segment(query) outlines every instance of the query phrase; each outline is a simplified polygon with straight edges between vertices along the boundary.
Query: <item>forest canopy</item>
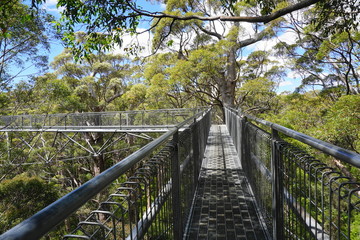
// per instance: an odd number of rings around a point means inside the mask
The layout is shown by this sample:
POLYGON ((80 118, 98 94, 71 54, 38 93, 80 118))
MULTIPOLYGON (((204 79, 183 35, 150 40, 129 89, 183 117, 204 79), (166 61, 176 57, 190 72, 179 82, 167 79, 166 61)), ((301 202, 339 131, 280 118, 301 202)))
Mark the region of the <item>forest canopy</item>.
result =
MULTIPOLYGON (((0 1, 0 102, 0 112, 5 115, 74 113, 205 107, 214 107, 216 121, 222 122, 224 118, 223 107, 229 106, 345 148, 360 154, 360 0, 120 0, 57 0, 58 15, 52 16, 45 6, 46 0, 17 1, 0 1), (61 38, 62 52, 48 61, 50 46, 61 38), (295 87, 288 91, 280 92, 278 87, 290 82, 297 82, 295 87), (36 74, 27 74, 28 68, 35 69, 36 74), (128 44, 129 35, 133 41, 128 44)), ((81 185, 107 168, 120 161, 127 155, 157 136, 128 134, 116 136, 111 134, 87 133, 77 135, 23 134, 1 134, 0 151, 0 162, 5 164, 0 171, 0 195, 4 196, 16 188, 21 189, 24 194, 32 189, 47 193, 38 203, 45 204, 81 185), (98 154, 104 147, 108 148, 104 154, 98 154), (52 165, 52 159, 62 160, 52 165), (112 140, 114 145, 105 146, 112 140), (69 139, 76 139, 77 145, 69 139), (39 160, 44 167, 38 167, 39 160)), ((6 199, 0 206, 4 213, 0 214, 2 224, 7 227, 19 222, 32 213, 18 211, 23 202, 6 199)), ((347 165, 343 165, 332 159, 325 160, 353 179, 360 179, 359 171, 347 165)), ((65 224, 68 229, 73 223, 75 217, 65 224)), ((93 207, 100 199, 95 199, 87 207, 93 207)), ((34 205, 34 210, 42 209, 41 205, 34 205)), ((20 192, 19 197, 26 199, 20 192)))
MULTIPOLYGON (((284 106, 292 103, 282 100, 300 95, 304 99, 309 96, 325 104, 315 114, 320 122, 331 112, 328 108, 347 95, 354 95, 356 102, 360 93, 359 74, 360 69, 359 48, 359 1, 354 0, 338 1, 307 0, 289 1, 265 0, 232 0, 214 1, 208 0, 126 1, 79 0, 69 1, 57 0, 60 17, 55 21, 43 8, 44 0, 33 0, 27 3, 20 1, 1 1, 0 9, 4 14, 1 25, 0 46, 2 50, 0 73, 4 91, 0 95, 1 110, 8 114, 74 112, 168 108, 184 108, 202 105, 218 107, 219 111, 225 106, 239 107, 253 114, 267 116, 281 116, 284 106), (16 63, 20 64, 30 58, 38 65, 51 68, 44 74, 33 75, 29 81, 14 81, 8 68, 16 63), (47 65, 45 57, 38 55, 40 46, 48 47, 54 35, 47 35, 50 21, 64 41, 65 50, 47 65), (139 31, 149 33, 153 54, 144 57, 142 42, 124 46, 126 35, 143 37, 139 31), (278 92, 279 86, 294 79, 300 82, 294 92, 278 92), (24 34, 16 32, 22 26, 31 26, 24 34), (17 9, 22 9, 24 17, 16 19, 17 9)), ((350 149, 358 149, 349 143, 350 149)), ((296 130, 306 130, 300 127, 296 130)))

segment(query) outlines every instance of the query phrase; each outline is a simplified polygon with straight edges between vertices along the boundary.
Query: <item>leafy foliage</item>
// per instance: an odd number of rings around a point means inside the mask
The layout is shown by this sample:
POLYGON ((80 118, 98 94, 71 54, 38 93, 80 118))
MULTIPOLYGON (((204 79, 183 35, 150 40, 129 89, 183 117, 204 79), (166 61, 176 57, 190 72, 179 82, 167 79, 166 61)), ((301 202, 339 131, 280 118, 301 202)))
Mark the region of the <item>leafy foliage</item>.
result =
POLYGON ((97 112, 112 109, 116 109, 114 102, 118 100, 125 92, 127 86, 131 84, 131 77, 132 73, 131 66, 123 56, 114 54, 103 54, 93 55, 81 63, 74 63, 71 52, 66 49, 63 53, 56 57, 51 66, 55 69, 55 73, 49 73, 37 78, 35 84, 35 97, 41 97, 37 100, 42 101, 46 99, 50 100, 38 105, 43 108, 42 111, 47 112, 53 111, 58 112, 97 112))
POLYGON ((358 153, 360 153, 360 133, 359 129, 360 123, 360 95, 348 95, 340 97, 338 101, 330 108, 326 115, 326 123, 324 126, 324 131, 326 134, 324 140, 334 143, 335 145, 349 149, 358 153))
POLYGON ((13 1, 2 1, 0 4, 0 12, 2 16, 0 20, 0 90, 4 90, 9 88, 15 78, 29 67, 29 65, 33 65, 42 70, 47 69, 47 57, 43 50, 49 50, 49 43, 50 37, 55 35, 51 32, 50 22, 54 19, 43 11, 37 11, 28 7, 19 0, 13 1), (12 2, 7 4, 3 2, 12 2))
POLYGON ((14 226, 43 208, 58 199, 58 190, 52 183, 48 183, 37 177, 29 177, 23 174, 8 180, 3 181, 0 186, 0 212, 1 218, 0 223, 0 232, 4 232, 13 226, 14 226))
MULTIPOLYGON (((359 94, 360 90, 358 67, 360 63, 359 54, 359 35, 357 30, 348 30, 344 29, 330 35, 323 30, 316 30, 316 26, 311 23, 305 25, 295 21, 292 23, 297 27, 293 29, 297 36, 297 40, 295 44, 288 44, 284 42, 280 42, 276 47, 280 56, 285 56, 289 58, 289 67, 301 76, 302 80, 302 84, 299 89, 303 89, 309 86, 320 86, 334 101, 338 97, 344 94, 359 94)), ((308 11, 309 19, 316 18, 316 12, 308 11)))
POLYGON ((60 32, 64 32, 64 42, 73 49, 77 59, 84 56, 87 56, 94 51, 104 51, 109 50, 116 44, 122 44, 122 34, 127 33, 134 33, 139 23, 139 19, 140 15, 132 11, 132 8, 136 6, 134 2, 124 1, 126 0, 112 1, 94 0, 83 2, 85 1, 75 0, 70 1, 66 0, 58 0, 58 6, 64 7, 61 22, 57 23, 57 27, 60 32), (80 24, 85 27, 86 36, 83 41, 77 41, 75 31, 75 27, 80 24))
POLYGON ((360 2, 356 0, 329 0, 327 1, 320 1, 317 4, 317 10, 318 8, 317 15, 318 17, 316 21, 316 30, 323 30, 327 34, 335 34, 344 30, 349 31, 355 30, 359 27, 360 2), (337 19, 337 22, 332 20, 337 19))

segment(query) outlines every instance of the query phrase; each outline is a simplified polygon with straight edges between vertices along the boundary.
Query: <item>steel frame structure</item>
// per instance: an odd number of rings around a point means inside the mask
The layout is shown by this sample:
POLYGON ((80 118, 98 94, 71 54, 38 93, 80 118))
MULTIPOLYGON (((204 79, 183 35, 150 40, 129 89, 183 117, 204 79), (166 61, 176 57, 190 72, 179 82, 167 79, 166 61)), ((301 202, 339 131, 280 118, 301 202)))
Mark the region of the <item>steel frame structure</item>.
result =
MULTIPOLYGON (((12 172, 17 168, 28 165, 39 164, 53 164, 59 161, 68 161, 72 159, 86 159, 103 154, 109 154, 109 149, 116 143, 129 137, 140 138, 150 141, 158 134, 162 134, 168 131, 177 124, 200 111, 202 109, 164 109, 162 110, 128 111, 114 112, 86 113, 52 114, 30 115, 0 116, 0 140, 7 143, 7 151, 0 154, 0 158, 3 154, 7 154, 6 161, 0 162, 0 166, 10 166, 8 172, 12 172), (65 149, 71 145, 75 145, 84 152, 80 155, 74 156, 70 152, 67 156, 65 149), (104 140, 100 143, 90 140, 95 138, 100 135, 104 140), (23 154, 12 157, 12 151, 18 152, 19 148, 23 154), (30 155, 35 155, 32 160, 30 155)), ((7 174, 0 176, 0 180, 5 178, 7 174)), ((116 150, 110 150, 111 153, 116 150)))
MULTIPOLYGON (((87 219, 79 223, 78 228, 63 238, 92 239, 104 239, 108 237, 115 239, 138 239, 145 235, 150 236, 168 235, 175 239, 181 239, 190 208, 203 155, 210 126, 210 109, 205 111, 200 111, 170 129, 165 133, 148 144, 76 189, 0 236, 0 239, 37 239, 44 235, 74 212, 98 193, 113 183, 121 182, 116 192, 110 194, 108 199, 102 202, 99 209, 92 211, 87 219), (123 174, 136 167, 137 171, 124 182, 118 179, 123 178, 123 174)), ((70 142, 77 144, 63 132, 59 131, 70 142)), ((94 153, 89 145, 86 150, 90 153, 94 153)), ((108 146, 104 144, 100 149, 104 149, 108 146)), ((79 148, 85 148, 82 144, 79 148)))

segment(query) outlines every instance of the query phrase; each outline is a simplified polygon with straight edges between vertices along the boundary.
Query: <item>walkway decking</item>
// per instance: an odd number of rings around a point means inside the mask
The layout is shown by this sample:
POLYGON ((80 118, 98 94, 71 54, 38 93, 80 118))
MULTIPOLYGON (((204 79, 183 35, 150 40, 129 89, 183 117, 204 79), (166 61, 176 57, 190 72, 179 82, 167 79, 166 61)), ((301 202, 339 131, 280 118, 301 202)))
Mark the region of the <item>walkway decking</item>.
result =
POLYGON ((200 174, 199 183, 195 198, 192 216, 188 229, 186 237, 190 240, 202 239, 227 240, 239 239, 243 240, 254 239, 258 240, 263 239, 267 239, 266 234, 260 223, 254 202, 254 200, 243 172, 234 146, 225 125, 213 125, 211 128, 207 146, 200 174))

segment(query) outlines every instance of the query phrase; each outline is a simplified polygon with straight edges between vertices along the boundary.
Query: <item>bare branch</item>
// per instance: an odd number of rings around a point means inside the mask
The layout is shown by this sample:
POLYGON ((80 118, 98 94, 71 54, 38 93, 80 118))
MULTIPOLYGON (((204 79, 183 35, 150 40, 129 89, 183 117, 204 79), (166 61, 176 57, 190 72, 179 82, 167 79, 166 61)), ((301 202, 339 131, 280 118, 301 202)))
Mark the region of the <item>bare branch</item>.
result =
POLYGON ((218 20, 223 21, 240 22, 263 23, 267 23, 290 13, 310 6, 322 0, 303 0, 303 1, 281 9, 268 15, 251 17, 253 16, 214 16, 210 17, 194 15, 186 16, 181 16, 163 13, 154 12, 153 13, 135 8, 130 5, 133 11, 143 16, 155 18, 171 18, 175 20, 181 20, 183 21, 190 20, 213 21, 218 20))

